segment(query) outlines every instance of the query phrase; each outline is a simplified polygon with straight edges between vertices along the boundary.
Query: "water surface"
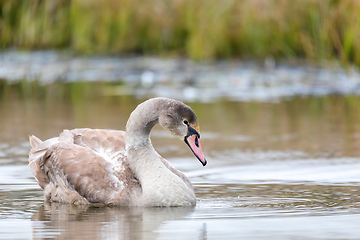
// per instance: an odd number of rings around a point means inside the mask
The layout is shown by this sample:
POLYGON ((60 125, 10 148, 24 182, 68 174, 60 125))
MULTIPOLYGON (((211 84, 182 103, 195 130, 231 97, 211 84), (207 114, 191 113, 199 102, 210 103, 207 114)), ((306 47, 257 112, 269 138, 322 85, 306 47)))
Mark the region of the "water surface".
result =
POLYGON ((141 100, 128 96, 112 96, 104 93, 111 85, 103 83, 73 84, 58 83, 41 87, 21 83, 2 88, 0 103, 0 239, 198 239, 352 239, 358 239, 360 235, 360 132, 359 96, 294 97, 274 103, 217 101, 212 103, 189 103, 199 117, 203 150, 209 163, 205 168, 193 157, 187 146, 156 126, 152 134, 152 141, 158 152, 189 177, 194 184, 198 200, 195 208, 113 208, 79 207, 45 202, 41 190, 37 185, 27 165, 27 155, 30 147, 26 136, 33 134, 43 139, 58 135, 62 129, 80 127, 123 129, 129 114, 141 100))

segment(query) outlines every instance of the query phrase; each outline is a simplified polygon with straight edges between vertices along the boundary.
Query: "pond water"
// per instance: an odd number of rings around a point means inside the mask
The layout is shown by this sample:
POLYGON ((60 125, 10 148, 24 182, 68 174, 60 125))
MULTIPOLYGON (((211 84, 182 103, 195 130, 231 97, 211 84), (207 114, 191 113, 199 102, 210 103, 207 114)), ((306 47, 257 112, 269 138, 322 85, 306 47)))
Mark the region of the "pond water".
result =
POLYGON ((137 99, 127 95, 108 95, 107 89, 114 87, 114 83, 56 83, 44 86, 36 83, 21 82, 13 85, 1 84, 0 104, 0 239, 219 239, 360 239, 360 97, 351 96, 294 97, 275 102, 236 102, 221 100, 208 103, 188 103, 197 113, 200 122, 202 145, 209 164, 205 168, 193 157, 187 146, 156 126, 152 134, 153 144, 158 152, 189 177, 195 187, 198 204, 193 208, 112 208, 80 207, 46 202, 27 165, 27 155, 30 147, 26 136, 33 134, 43 139, 57 135, 65 128, 70 129, 78 127, 124 129, 129 113, 144 99, 137 99))

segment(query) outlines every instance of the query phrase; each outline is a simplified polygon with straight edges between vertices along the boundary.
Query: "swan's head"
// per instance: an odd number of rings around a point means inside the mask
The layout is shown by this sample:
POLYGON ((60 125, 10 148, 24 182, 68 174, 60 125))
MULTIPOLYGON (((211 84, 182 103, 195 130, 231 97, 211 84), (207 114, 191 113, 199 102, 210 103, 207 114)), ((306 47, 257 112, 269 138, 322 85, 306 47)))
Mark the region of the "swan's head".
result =
POLYGON ((169 106, 161 112, 159 119, 159 124, 173 135, 182 140, 188 145, 193 153, 202 164, 204 167, 207 162, 202 151, 200 142, 199 125, 197 118, 193 110, 188 106, 181 102, 173 100, 169 102, 169 106))

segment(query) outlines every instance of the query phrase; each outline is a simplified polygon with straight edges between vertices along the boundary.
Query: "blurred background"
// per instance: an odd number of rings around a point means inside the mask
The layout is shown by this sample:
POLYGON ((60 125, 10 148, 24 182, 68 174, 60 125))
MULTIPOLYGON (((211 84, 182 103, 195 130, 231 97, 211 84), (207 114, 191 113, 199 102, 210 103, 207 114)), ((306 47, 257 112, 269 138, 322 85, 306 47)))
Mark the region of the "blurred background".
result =
POLYGON ((262 59, 269 57, 288 60, 300 58, 313 61, 323 61, 331 59, 339 60, 344 64, 360 64, 359 21, 359 2, 351 0, 339 1, 328 1, 310 0, 291 2, 284 0, 268 1, 264 0, 220 1, 216 0, 206 1, 175 0, 171 1, 150 0, 144 1, 114 0, 94 1, 96 0, 14 1, 1 0, 1 12, 0 30, 1 34, 0 45, 2 49, 15 47, 19 49, 64 49, 83 54, 147 54, 169 56, 184 56, 197 60, 204 60, 220 58, 239 58, 262 59))
POLYGON ((177 227, 189 239, 223 236, 225 228, 229 238, 269 238, 277 236, 301 238, 312 237, 337 239, 336 236, 355 238, 359 236, 360 206, 360 0, 305 0, 299 1, 277 0, 142 0, 52 0, 0 0, 0 223, 0 238, 9 239, 48 236, 63 236, 76 239, 76 232, 66 221, 81 225, 83 235, 96 230, 107 236, 102 238, 136 236, 142 239, 148 232, 152 232, 151 239, 174 232, 177 227), (124 129, 128 116, 137 105, 146 99, 158 96, 174 98, 185 102, 193 108, 200 121, 202 146, 209 163, 206 168, 201 168, 187 148, 157 126, 152 133, 152 140, 157 151, 188 176, 194 184, 200 204, 196 209, 183 211, 134 212, 111 209, 75 209, 43 205, 42 193, 27 167, 28 136, 34 134, 43 140, 58 135, 62 130, 82 127, 116 129, 124 129), (9 229, 9 218, 24 229, 23 234, 9 229), (122 228, 110 227, 110 236, 103 232, 114 222, 121 224, 122 228), (152 221, 159 213, 161 217, 156 226, 152 221), (195 230, 189 227, 189 223, 194 224, 195 230), (89 222, 81 220, 86 215, 89 222), (68 230, 75 235, 65 235, 68 230), (344 225, 349 221, 355 225, 344 225), (100 213, 104 218, 97 220, 100 213))

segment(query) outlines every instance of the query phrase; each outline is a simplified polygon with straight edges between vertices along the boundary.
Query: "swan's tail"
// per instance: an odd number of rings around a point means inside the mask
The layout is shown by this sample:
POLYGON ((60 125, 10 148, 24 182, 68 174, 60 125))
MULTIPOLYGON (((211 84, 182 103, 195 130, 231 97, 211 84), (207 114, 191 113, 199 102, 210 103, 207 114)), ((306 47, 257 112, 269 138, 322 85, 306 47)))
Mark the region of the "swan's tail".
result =
POLYGON ((29 139, 32 149, 34 149, 39 145, 44 142, 42 141, 38 138, 36 136, 32 135, 33 136, 29 136, 29 139))
POLYGON ((48 183, 48 179, 44 172, 43 171, 40 165, 40 161, 50 146, 51 146, 56 142, 58 142, 58 138, 52 138, 45 141, 40 140, 40 139, 33 135, 28 137, 32 148, 31 149, 29 155, 29 166, 32 173, 35 178, 40 186, 44 189, 44 188, 48 183))
POLYGON ((29 164, 31 165, 32 162, 37 160, 46 152, 47 148, 45 148, 42 146, 41 146, 44 142, 35 136, 33 135, 31 136, 29 136, 29 141, 32 147, 29 154, 29 164))

